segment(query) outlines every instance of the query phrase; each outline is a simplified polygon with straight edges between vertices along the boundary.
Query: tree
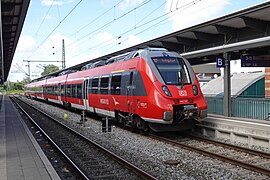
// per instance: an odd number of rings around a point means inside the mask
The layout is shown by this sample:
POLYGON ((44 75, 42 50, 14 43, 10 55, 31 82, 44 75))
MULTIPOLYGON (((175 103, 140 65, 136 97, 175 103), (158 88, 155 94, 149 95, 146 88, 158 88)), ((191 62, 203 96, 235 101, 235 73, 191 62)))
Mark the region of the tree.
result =
POLYGON ((24 80, 21 81, 23 85, 28 84, 31 80, 29 77, 29 76, 26 77, 22 79, 24 80))
POLYGON ((40 74, 43 76, 50 74, 54 72, 59 71, 59 67, 58 67, 54 65, 46 65, 48 66, 44 66, 44 71, 40 74))

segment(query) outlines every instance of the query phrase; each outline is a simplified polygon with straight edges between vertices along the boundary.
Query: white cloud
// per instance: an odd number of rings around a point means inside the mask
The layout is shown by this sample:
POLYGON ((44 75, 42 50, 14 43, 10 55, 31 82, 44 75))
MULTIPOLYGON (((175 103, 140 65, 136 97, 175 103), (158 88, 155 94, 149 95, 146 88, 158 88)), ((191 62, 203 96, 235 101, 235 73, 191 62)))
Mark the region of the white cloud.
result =
POLYGON ((52 0, 42 0, 41 3, 43 6, 59 5, 63 5, 63 2, 62 1, 52 0))
POLYGON ((36 44, 36 43, 35 39, 31 36, 25 35, 21 35, 19 39, 18 44, 16 50, 17 51, 19 52, 32 51, 36 44))
POLYGON ((136 45, 143 42, 140 38, 133 35, 129 35, 126 43, 126 46, 129 47, 136 45))
MULTIPOLYGON (((138 5, 142 3, 143 3, 144 0, 125 0, 121 1, 118 5, 117 3, 116 9, 117 8, 121 10, 125 10, 130 7, 138 5)), ((100 3, 103 5, 111 3, 111 0, 100 0, 100 3)))
POLYGON ((98 58, 98 57, 102 56, 102 52, 99 50, 92 50, 94 51, 90 51, 90 53, 80 58, 82 61, 88 61, 92 59, 98 58))
POLYGON ((169 19, 172 23, 173 30, 178 30, 186 28, 206 21, 214 18, 220 15, 225 7, 227 5, 228 5, 230 0, 218 0, 220 1, 214 0, 177 0, 179 1, 173 0, 167 0, 167 4, 166 6, 167 12, 173 12, 168 15, 169 19))
POLYGON ((74 54, 78 52, 80 48, 80 47, 75 44, 74 42, 74 46, 70 47, 72 40, 61 34, 57 33, 52 35, 39 47, 36 45, 39 43, 31 43, 29 45, 30 40, 34 40, 34 38, 30 37, 23 38, 23 35, 20 39, 18 44, 18 48, 20 47, 19 45, 21 42, 21 51, 17 50, 14 59, 14 63, 21 63, 25 64, 27 63, 21 61, 24 59, 36 61, 42 61, 40 62, 31 62, 31 73, 38 72, 42 73, 42 69, 35 67, 40 64, 45 65, 53 64, 57 66, 61 66, 62 64, 60 61, 62 61, 62 41, 64 38, 65 46, 65 52, 66 66, 74 65, 79 63, 78 59, 75 60, 72 56, 74 54), (45 62, 41 62, 44 61, 58 61, 60 62, 51 62, 53 63, 45 62), (23 51, 25 49, 28 51, 23 51))
POLYGON ((120 10, 124 10, 128 8, 129 7, 135 6, 140 4, 144 1, 142 0, 125 0, 119 4, 118 7, 120 10))
POLYGON ((97 40, 97 44, 109 45, 115 42, 115 41, 112 40, 114 39, 113 35, 108 32, 103 32, 96 35, 97 40))

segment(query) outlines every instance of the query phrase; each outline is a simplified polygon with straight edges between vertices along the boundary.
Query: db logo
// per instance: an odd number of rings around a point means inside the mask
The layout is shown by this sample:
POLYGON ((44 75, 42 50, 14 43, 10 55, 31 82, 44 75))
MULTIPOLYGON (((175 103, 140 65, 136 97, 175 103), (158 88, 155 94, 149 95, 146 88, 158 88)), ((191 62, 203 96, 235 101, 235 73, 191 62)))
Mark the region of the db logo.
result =
POLYGON ((182 96, 187 96, 187 91, 185 90, 179 90, 179 95, 182 96))

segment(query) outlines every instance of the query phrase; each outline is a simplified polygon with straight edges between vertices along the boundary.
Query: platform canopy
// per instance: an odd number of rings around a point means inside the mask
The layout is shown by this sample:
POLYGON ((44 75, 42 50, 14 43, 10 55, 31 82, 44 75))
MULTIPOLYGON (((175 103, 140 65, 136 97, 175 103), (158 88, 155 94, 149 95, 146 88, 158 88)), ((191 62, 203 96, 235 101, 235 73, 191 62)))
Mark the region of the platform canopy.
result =
POLYGON ((8 75, 11 65, 16 48, 23 25, 25 18, 29 5, 30 0, 1 0, 1 16, 0 23, 1 23, 0 36, 0 83, 7 80, 8 75))

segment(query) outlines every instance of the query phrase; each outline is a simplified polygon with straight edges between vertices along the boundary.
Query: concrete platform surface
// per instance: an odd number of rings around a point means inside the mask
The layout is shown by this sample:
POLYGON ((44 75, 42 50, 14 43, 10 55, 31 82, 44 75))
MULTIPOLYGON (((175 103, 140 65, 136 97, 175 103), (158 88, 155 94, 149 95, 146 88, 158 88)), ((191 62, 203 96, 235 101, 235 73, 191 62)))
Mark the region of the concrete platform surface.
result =
POLYGON ((44 180, 51 179, 60 179, 56 172, 52 166, 29 130, 11 101, 8 96, 3 96, 2 101, 0 112, 0 180, 18 180, 22 179, 29 180, 40 179, 44 180))

